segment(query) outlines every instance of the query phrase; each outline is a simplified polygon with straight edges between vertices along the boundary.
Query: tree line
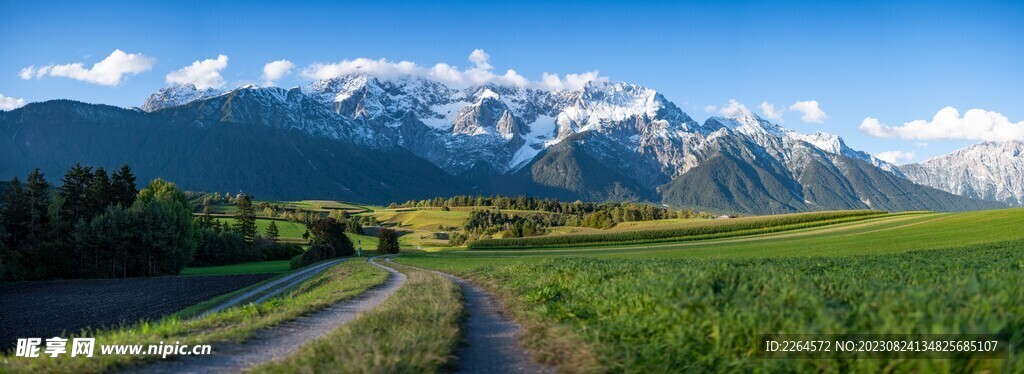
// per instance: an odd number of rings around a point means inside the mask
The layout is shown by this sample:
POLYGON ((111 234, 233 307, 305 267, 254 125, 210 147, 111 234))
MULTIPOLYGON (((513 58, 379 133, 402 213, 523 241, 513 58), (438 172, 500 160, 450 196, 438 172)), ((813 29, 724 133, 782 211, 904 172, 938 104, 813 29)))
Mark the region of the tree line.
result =
POLYGON ((136 186, 136 178, 129 166, 124 165, 111 175, 102 167, 95 168, 78 164, 68 169, 61 180, 62 185, 54 191, 39 168, 29 174, 24 185, 15 177, 4 191, 0 216, 0 280, 24 280, 66 278, 112 278, 176 274, 189 263, 195 250, 197 233, 191 222, 191 207, 184 194, 171 183, 156 178, 140 192, 136 186))
POLYGON ((677 218, 711 217, 710 213, 693 211, 692 209, 677 210, 664 206, 660 207, 651 204, 622 202, 610 202, 598 203, 577 201, 569 203, 551 199, 525 196, 511 197, 499 195, 485 196, 458 195, 449 198, 441 197, 422 200, 411 200, 401 204, 393 203, 388 207, 397 208, 435 207, 441 208, 464 207, 491 207, 503 210, 527 210, 554 213, 567 216, 562 225, 602 228, 611 227, 620 222, 642 221, 677 218))

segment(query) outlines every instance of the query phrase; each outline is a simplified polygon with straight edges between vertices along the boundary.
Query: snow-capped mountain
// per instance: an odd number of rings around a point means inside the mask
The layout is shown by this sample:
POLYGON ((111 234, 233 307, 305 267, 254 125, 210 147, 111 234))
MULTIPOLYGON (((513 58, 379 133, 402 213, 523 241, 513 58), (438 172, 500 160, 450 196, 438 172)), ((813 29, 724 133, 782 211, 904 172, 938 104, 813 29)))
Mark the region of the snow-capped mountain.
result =
POLYGON ((1006 142, 985 142, 967 147, 946 155, 933 158, 917 164, 904 165, 899 168, 907 178, 915 182, 959 195, 975 198, 1005 202, 1015 205, 1024 204, 1024 143, 1016 141, 1006 142))
POLYGON ((54 173, 66 169, 65 159, 119 164, 127 160, 140 165, 140 173, 166 176, 198 189, 220 190, 233 184, 272 198, 338 198, 383 203, 408 198, 464 193, 548 196, 566 200, 646 200, 678 206, 746 213, 775 213, 826 209, 957 210, 989 205, 909 182, 895 166, 850 148, 837 136, 825 133, 801 134, 763 119, 744 109, 698 123, 654 89, 622 82, 592 81, 577 89, 552 90, 492 84, 456 88, 427 78, 409 76, 384 78, 359 73, 322 80, 291 89, 249 86, 223 91, 180 85, 164 88, 150 97, 139 111, 63 101, 33 104, 0 115, 0 128, 17 135, 0 145, 0 171, 9 173, 50 159, 54 173), (75 122, 92 124, 73 127, 79 136, 62 136, 58 145, 48 133, 59 133, 75 122))
MULTIPOLYGON (((575 134, 592 131, 614 137, 637 154, 663 153, 660 142, 670 139, 674 141, 691 137, 699 127, 692 119, 655 91, 639 86, 622 83, 591 82, 579 91, 546 91, 529 88, 488 85, 457 89, 424 78, 406 77, 386 80, 364 75, 351 75, 314 82, 307 91, 341 114, 381 133, 410 150, 456 175, 471 173, 502 174, 514 171, 528 163, 543 150, 575 134)), ((665 167, 675 169, 679 160, 660 154, 665 167)))
POLYGON ((146 100, 141 107, 142 110, 150 112, 162 109, 186 104, 193 101, 216 96, 223 94, 224 92, 220 90, 212 88, 198 89, 193 84, 187 83, 185 84, 177 84, 160 89, 146 100))

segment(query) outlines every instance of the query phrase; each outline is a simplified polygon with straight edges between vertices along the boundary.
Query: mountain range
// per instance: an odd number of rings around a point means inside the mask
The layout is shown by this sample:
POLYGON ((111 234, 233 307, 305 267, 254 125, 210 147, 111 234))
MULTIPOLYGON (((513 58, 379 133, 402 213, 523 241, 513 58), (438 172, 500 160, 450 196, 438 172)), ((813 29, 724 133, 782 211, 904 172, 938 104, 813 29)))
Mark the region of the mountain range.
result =
POLYGON ((521 194, 587 201, 650 201, 680 207, 752 214, 832 209, 933 210, 963 210, 1003 206, 1005 193, 973 188, 971 194, 931 180, 948 180, 926 165, 898 167, 847 146, 840 137, 825 133, 805 134, 789 130, 745 110, 699 123, 651 88, 620 82, 593 81, 576 90, 548 90, 490 84, 468 87, 452 87, 430 79, 409 76, 386 79, 360 74, 316 81, 306 86, 291 88, 245 86, 225 91, 176 84, 159 90, 139 108, 123 108, 61 100, 32 104, 0 114, 0 127, 7 136, 0 140, 0 179, 21 175, 37 165, 53 177, 76 162, 112 167, 128 161, 143 178, 164 177, 196 191, 243 191, 268 199, 325 198, 379 203, 454 194, 521 194))
POLYGON ((938 157, 919 163, 900 166, 900 171, 911 181, 956 194, 973 198, 1005 202, 1012 205, 1024 204, 1024 143, 1017 141, 1006 142, 984 142, 938 157))

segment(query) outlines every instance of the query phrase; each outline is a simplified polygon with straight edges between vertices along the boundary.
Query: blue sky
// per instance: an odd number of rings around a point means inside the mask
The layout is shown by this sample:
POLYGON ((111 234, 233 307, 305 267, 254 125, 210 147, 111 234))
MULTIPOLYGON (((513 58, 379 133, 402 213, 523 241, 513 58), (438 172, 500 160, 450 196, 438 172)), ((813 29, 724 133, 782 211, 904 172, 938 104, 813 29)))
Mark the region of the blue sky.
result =
POLYGON ((475 49, 485 50, 496 73, 511 69, 531 80, 539 80, 544 72, 563 74, 598 70, 601 77, 654 87, 700 122, 733 99, 763 117, 759 104, 767 102, 782 110, 782 125, 804 132, 825 131, 841 135, 850 146, 876 154, 895 150, 914 154, 897 161, 919 161, 983 140, 1024 139, 1024 2, 850 2, 812 1, 687 3, 683 2, 399 2, 390 4, 319 2, 280 4, 269 2, 105 2, 0 2, 0 92, 10 104, 62 98, 134 107, 166 83, 167 74, 200 60, 228 56, 227 66, 219 71, 226 87, 260 82, 265 63, 285 58, 295 64, 294 73, 275 82, 286 87, 309 82, 298 72, 312 64, 359 58, 407 60, 429 67, 442 62, 464 68, 473 65, 466 57, 475 49), (87 81, 45 74, 25 80, 19 76, 25 67, 81 63, 86 70, 116 50, 150 59, 145 71, 119 76, 115 85, 87 81), (808 123, 790 105, 814 99, 828 118, 808 123), (947 106, 958 109, 961 117, 946 115, 934 122, 931 118, 947 106))

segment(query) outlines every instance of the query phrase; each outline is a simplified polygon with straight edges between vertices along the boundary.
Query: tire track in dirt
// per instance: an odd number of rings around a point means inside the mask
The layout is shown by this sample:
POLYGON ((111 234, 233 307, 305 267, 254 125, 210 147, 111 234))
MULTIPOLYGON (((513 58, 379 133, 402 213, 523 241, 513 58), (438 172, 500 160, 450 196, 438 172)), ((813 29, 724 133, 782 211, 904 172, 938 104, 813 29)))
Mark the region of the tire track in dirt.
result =
POLYGON ((554 373, 556 368, 534 362, 528 350, 521 346, 518 339, 522 332, 522 327, 506 316, 497 298, 481 288, 459 277, 438 271, 394 263, 389 257, 386 262, 399 266, 405 266, 435 273, 446 277, 459 285, 463 295, 465 309, 469 315, 463 326, 463 334, 466 341, 456 354, 458 358, 456 365, 459 373, 554 373))

